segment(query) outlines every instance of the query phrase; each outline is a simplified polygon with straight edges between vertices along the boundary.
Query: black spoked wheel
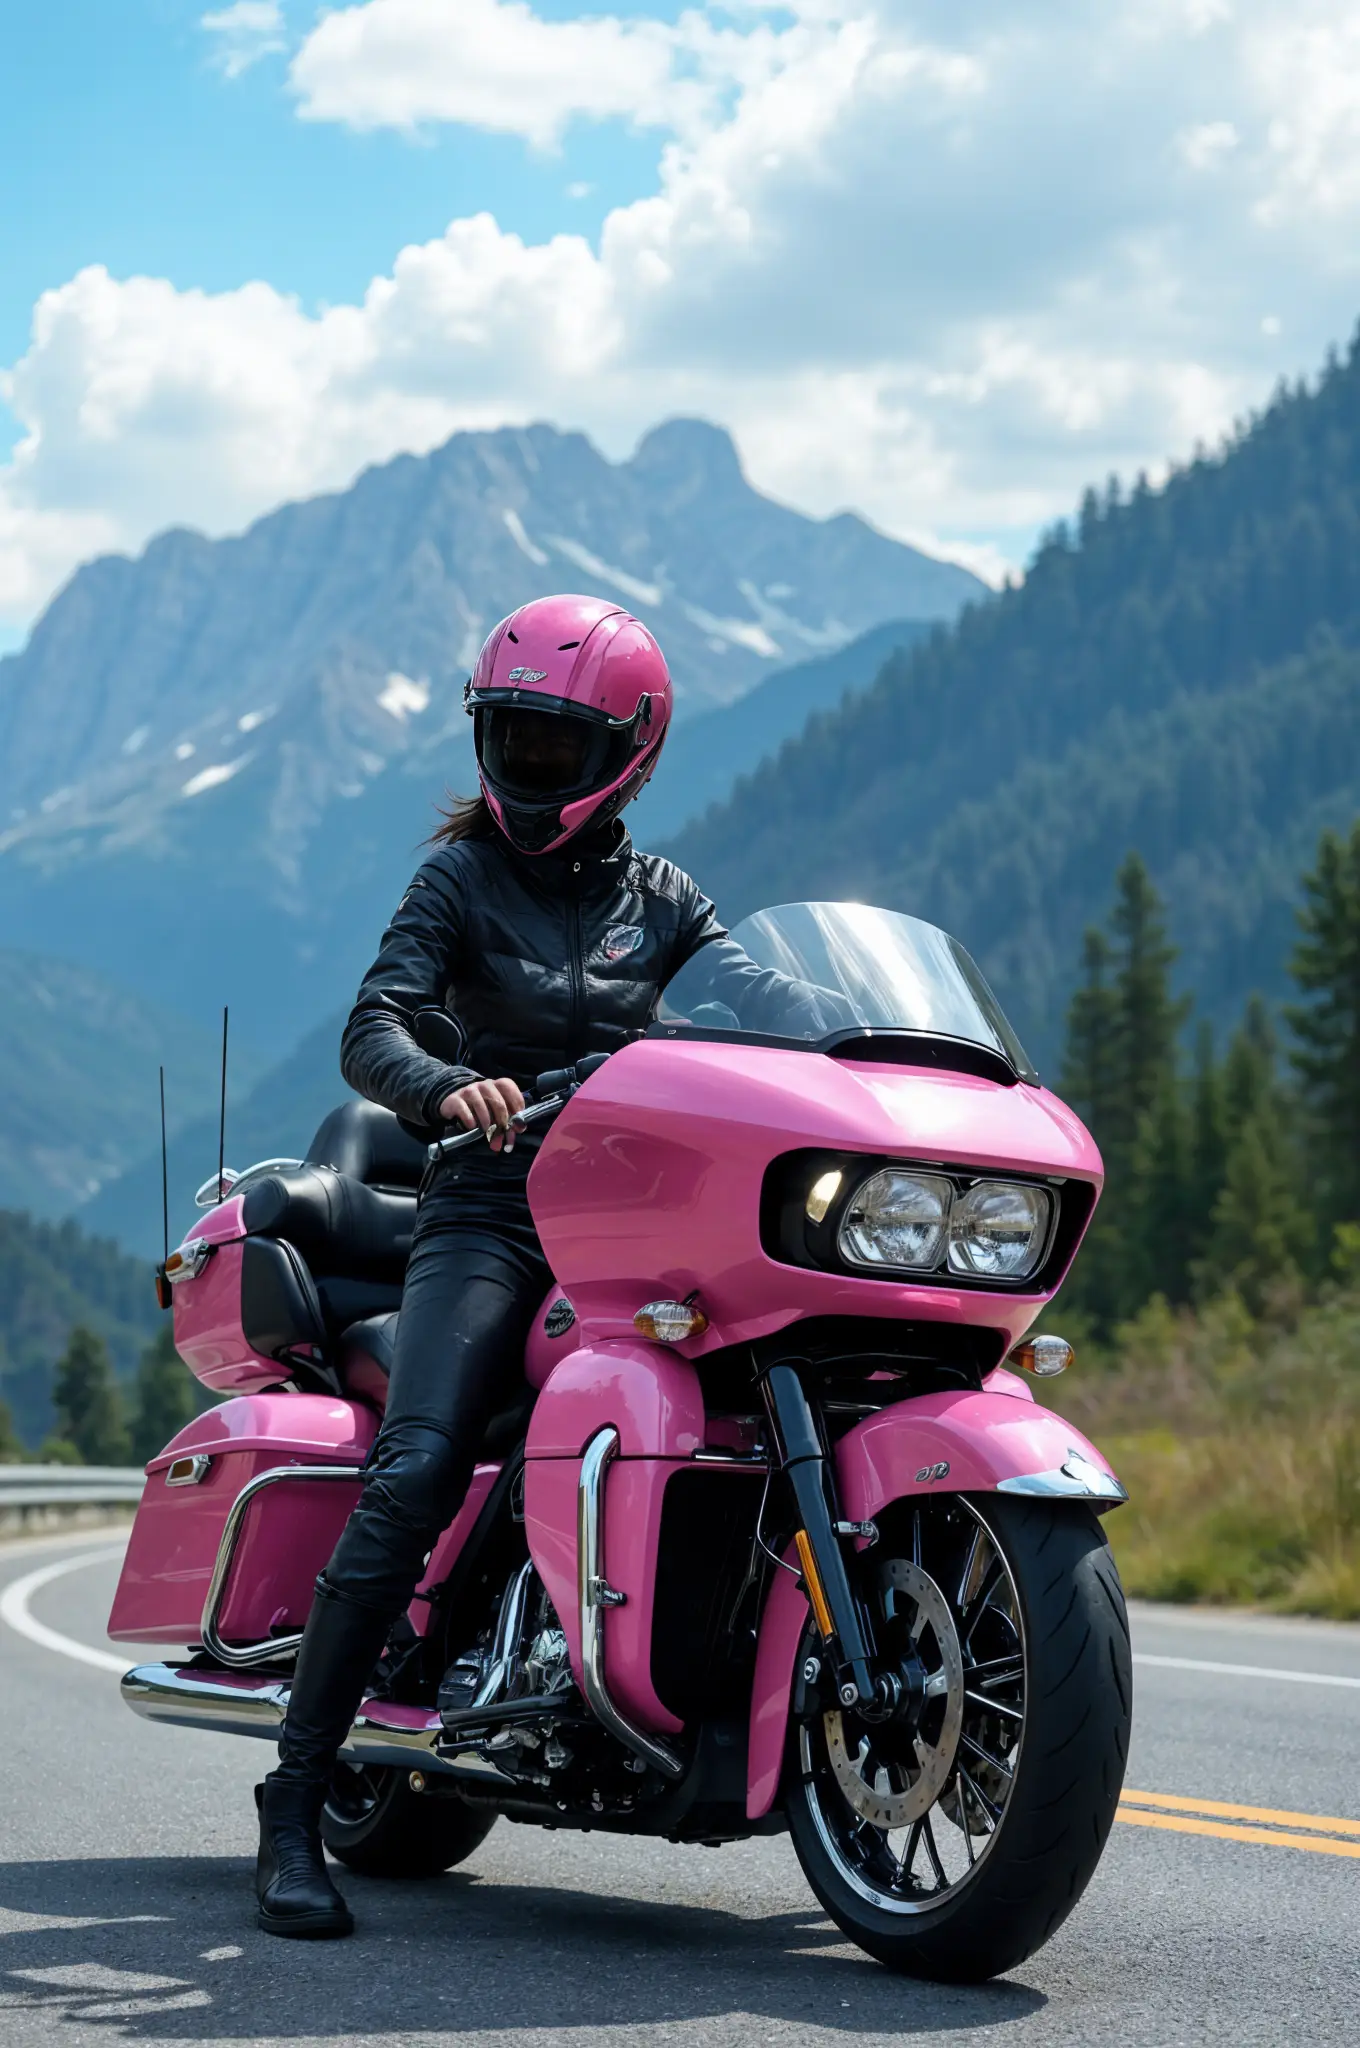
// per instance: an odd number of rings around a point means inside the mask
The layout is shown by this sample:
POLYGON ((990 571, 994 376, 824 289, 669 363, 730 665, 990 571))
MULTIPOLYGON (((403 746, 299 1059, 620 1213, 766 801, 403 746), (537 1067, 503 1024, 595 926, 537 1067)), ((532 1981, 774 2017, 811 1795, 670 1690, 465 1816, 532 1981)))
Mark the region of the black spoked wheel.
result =
POLYGON ((1117 1574, 1099 1526, 1087 1510, 1073 1503, 956 1497, 900 1507, 881 1519, 882 1541, 862 1559, 862 1590, 873 1611, 879 1643, 904 1673, 908 1708, 890 1723, 870 1723, 838 1710, 799 1727, 788 1811, 795 1847, 814 1890, 841 1927, 873 1955, 911 1974, 948 1980, 981 1979, 1014 1966, 1049 1937, 1088 1883, 1112 1823, 1127 1751, 1131 1690, 1127 1627, 1117 1574))
POLYGON ((391 1878, 429 1878, 461 1862, 483 1842, 497 1816, 448 1794, 411 1791, 408 1771, 390 1767, 341 1765, 336 1769, 322 1816, 321 1831, 327 1849, 348 1866, 367 1875, 391 1878))

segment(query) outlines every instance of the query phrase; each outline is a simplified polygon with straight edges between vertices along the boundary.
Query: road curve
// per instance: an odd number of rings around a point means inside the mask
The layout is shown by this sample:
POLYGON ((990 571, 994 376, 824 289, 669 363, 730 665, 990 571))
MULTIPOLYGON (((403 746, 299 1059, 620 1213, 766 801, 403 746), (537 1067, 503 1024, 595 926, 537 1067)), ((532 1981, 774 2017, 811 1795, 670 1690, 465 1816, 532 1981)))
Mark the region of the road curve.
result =
POLYGON ((0 1547, 0 1721, 6 1745, 0 1825, 0 2036, 10 2048, 119 2042, 230 2044, 263 2041, 391 2048, 434 2041, 554 2045, 578 2036, 611 2044, 869 2044, 933 2039, 998 2048, 1062 2044, 1354 2043, 1360 2031, 1360 1628, 1141 1609, 1134 1614, 1138 1699, 1128 1801, 1088 1896, 1049 1946, 1006 1980, 973 1990, 895 1979, 848 1947, 817 1909, 782 1838, 712 1851, 499 1825, 468 1867, 429 1884, 387 1885, 344 1877, 361 1926, 353 1942, 313 1946, 272 1942, 254 1932, 250 1909, 251 1787, 270 1755, 263 1744, 141 1724, 120 1706, 103 1627, 117 1567, 109 1538, 82 1536, 0 1547))

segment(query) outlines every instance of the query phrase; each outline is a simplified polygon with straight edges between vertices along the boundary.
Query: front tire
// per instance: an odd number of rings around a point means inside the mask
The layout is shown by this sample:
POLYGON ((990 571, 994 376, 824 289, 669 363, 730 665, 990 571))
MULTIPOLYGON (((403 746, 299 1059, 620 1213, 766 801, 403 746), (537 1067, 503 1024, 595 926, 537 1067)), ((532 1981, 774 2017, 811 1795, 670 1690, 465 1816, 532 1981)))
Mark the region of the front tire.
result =
POLYGON ((402 1879, 431 1878, 462 1862, 478 1848, 494 1823, 496 1814, 473 1808, 455 1795, 413 1792, 405 1769, 375 1766, 358 1768, 342 1763, 336 1770, 321 1818, 321 1833, 327 1850, 350 1868, 369 1876, 402 1879))
POLYGON ((863 1582, 882 1647, 915 1658, 925 1697, 914 1724, 883 1727, 831 1712, 794 1728, 787 1813, 796 1853, 815 1895, 848 1937, 891 1968, 934 1981, 981 1981, 1016 1966, 1051 1937, 1089 1883, 1113 1822, 1127 1757, 1132 1695, 1131 1658, 1122 1588, 1099 1522, 1082 1504, 989 1495, 900 1503, 880 1517, 881 1543, 862 1556, 863 1582))

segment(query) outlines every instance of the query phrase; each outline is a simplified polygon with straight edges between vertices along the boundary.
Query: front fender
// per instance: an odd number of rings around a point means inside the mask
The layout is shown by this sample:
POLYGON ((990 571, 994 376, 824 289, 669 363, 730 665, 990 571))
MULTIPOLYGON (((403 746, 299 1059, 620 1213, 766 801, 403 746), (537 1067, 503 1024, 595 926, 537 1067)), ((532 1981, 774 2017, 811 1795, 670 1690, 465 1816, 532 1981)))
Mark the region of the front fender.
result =
MULTIPOLYGON (((838 1441, 835 1457, 839 1503, 848 1520, 871 1520, 892 1502, 915 1495, 1000 1492, 1040 1497, 1081 1499, 1101 1513, 1128 1497, 1102 1454, 1072 1425, 1024 1396, 987 1389, 926 1395, 894 1404, 855 1426, 838 1441)), ((795 1660, 809 1611, 802 1588, 788 1572, 778 1573, 761 1617, 751 1705, 747 1813, 752 1820, 767 1814, 777 1794, 784 1753, 795 1660)))

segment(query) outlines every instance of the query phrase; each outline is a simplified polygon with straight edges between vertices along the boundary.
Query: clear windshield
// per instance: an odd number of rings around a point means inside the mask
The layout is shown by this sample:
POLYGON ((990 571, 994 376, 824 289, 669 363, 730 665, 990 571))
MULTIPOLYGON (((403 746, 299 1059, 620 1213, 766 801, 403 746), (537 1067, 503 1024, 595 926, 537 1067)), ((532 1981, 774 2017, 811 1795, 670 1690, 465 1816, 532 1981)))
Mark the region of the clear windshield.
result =
POLYGON ((739 922, 728 939, 701 948, 670 982, 662 998, 657 1020, 664 1025, 815 1042, 846 1031, 903 1032, 973 1044, 1000 1055, 1024 1080, 1038 1079, 1000 1007, 970 955, 949 934, 914 917, 855 903, 796 903, 763 910, 739 922))

